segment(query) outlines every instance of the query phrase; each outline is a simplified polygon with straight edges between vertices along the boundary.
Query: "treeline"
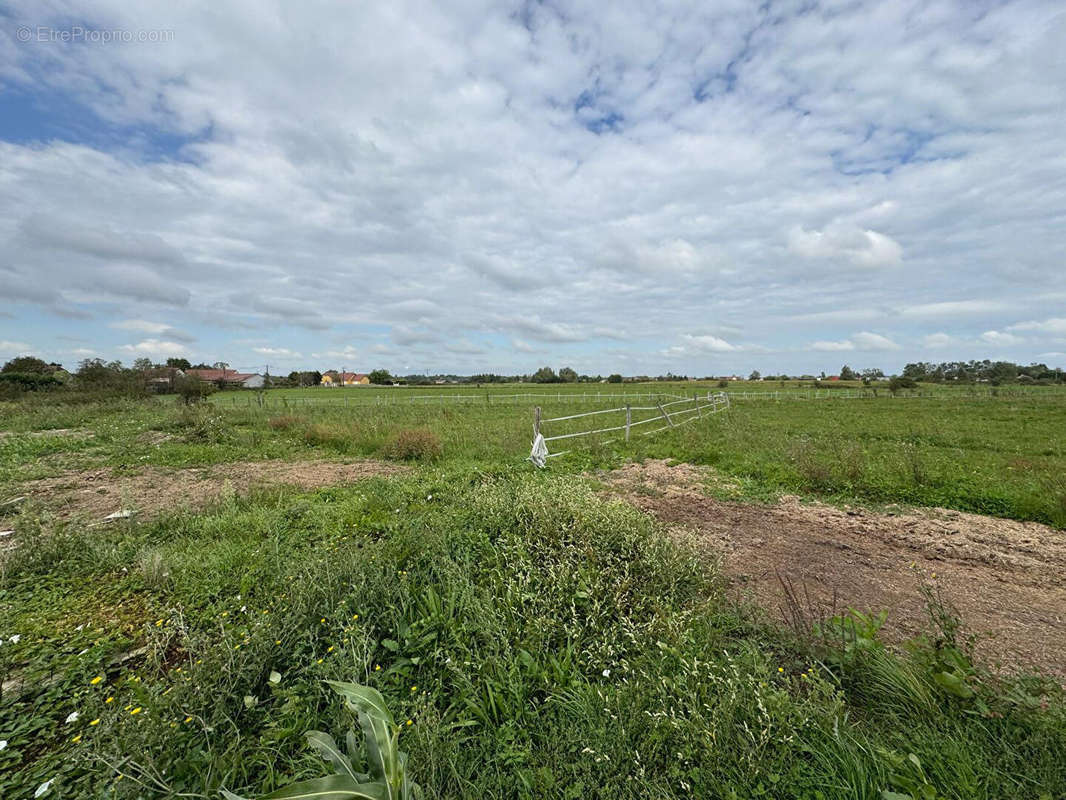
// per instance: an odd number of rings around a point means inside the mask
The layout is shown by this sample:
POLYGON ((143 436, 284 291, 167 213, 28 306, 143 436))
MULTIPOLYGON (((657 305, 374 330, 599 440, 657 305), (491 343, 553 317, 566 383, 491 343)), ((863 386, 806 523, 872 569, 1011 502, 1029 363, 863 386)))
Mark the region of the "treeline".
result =
POLYGON ((992 361, 987 359, 978 361, 961 361, 936 363, 928 362, 909 363, 904 368, 902 376, 916 381, 938 383, 950 382, 957 383, 987 382, 993 385, 999 385, 1005 383, 1016 383, 1045 385, 1066 383, 1066 371, 1060 368, 1051 368, 1042 363, 1036 363, 1025 366, 1005 361, 992 361))

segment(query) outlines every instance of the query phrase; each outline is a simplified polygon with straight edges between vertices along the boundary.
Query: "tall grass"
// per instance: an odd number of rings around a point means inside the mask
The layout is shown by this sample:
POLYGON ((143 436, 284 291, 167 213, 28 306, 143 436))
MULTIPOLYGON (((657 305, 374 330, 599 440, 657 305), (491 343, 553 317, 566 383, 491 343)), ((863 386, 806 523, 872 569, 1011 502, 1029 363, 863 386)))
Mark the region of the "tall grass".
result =
POLYGON ((43 530, 52 547, 16 551, 0 585, 0 636, 22 631, 19 643, 0 647, 17 688, 0 697, 0 725, 10 744, 0 754, 0 795, 20 798, 53 777, 58 797, 215 795, 220 786, 247 795, 321 774, 320 760, 303 745, 306 730, 337 730, 347 724, 323 680, 356 681, 380 690, 401 727, 411 775, 431 797, 682 797, 873 798, 916 782, 914 759, 939 798, 1056 797, 1066 792, 1066 716, 1060 691, 1036 680, 996 683, 973 671, 974 697, 962 698, 938 690, 930 668, 940 663, 927 647, 903 658, 874 646, 847 660, 761 623, 725 599, 716 574, 704 559, 667 539, 649 518, 625 505, 600 499, 581 478, 503 470, 476 478, 454 467, 309 494, 275 493, 222 501, 212 512, 123 526, 105 536, 77 527, 43 530))

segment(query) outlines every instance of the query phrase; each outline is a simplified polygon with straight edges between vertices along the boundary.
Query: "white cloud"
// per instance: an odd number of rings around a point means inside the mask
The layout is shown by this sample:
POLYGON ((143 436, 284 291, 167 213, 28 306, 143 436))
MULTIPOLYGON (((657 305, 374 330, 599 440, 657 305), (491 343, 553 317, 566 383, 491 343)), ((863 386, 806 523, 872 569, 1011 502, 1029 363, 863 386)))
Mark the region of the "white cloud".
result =
POLYGON ((954 337, 946 333, 940 332, 925 335, 922 339, 922 343, 925 347, 935 349, 950 347, 957 344, 958 340, 954 337))
POLYGON ((1000 301, 980 300, 965 300, 963 301, 946 301, 905 306, 899 312, 902 316, 911 317, 939 317, 974 314, 983 315, 1009 310, 1011 305, 1000 301))
POLYGON ((129 319, 116 322, 109 323, 109 327, 117 329, 164 336, 169 339, 187 342, 195 341, 195 337, 185 332, 175 328, 165 323, 136 319, 129 319))
POLYGON ((809 346, 810 350, 827 352, 840 351, 891 351, 901 349, 899 345, 885 336, 869 332, 861 332, 855 334, 848 339, 836 341, 828 340, 822 340, 814 342, 809 346))
POLYGON ((884 351, 898 350, 901 349, 897 343, 886 337, 881 335, 869 332, 862 332, 854 335, 852 339, 857 349, 861 350, 884 351))
POLYGON ((991 330, 981 334, 979 338, 983 343, 995 346, 1010 346, 1023 344, 1026 340, 1023 338, 1010 333, 991 330))
POLYGON ((187 351, 187 345, 178 342, 154 339, 146 339, 134 344, 121 345, 118 349, 126 353, 138 356, 184 356, 187 351))
POLYGON ((849 340, 836 341, 820 340, 812 343, 809 347, 811 350, 824 352, 845 351, 850 351, 855 349, 854 343, 849 340))
POLYGON ((1041 333, 1056 335, 1066 335, 1066 318, 1051 318, 1041 321, 1028 321, 1007 326, 1007 330, 1012 331, 1031 331, 1041 333))
POLYGON ((298 359, 303 357, 301 353, 288 348, 276 347, 253 347, 252 350, 259 354, 274 357, 289 359, 298 359))
POLYGON ((862 268, 879 268, 897 265, 902 260, 902 247, 890 236, 871 230, 864 230, 849 224, 834 224, 820 231, 814 230, 808 231, 798 225, 791 228, 787 236, 789 252, 807 259, 840 260, 862 268))
POLYGON ((33 346, 28 343, 18 341, 4 340, 0 340, 0 353, 8 354, 27 355, 33 351, 33 346))

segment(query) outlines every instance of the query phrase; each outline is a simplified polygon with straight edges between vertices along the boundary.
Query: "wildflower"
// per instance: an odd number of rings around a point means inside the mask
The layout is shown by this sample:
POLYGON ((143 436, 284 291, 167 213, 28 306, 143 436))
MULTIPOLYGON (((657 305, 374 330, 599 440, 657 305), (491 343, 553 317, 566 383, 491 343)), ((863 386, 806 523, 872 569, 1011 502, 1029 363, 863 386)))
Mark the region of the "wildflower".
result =
POLYGON ((354 614, 352 617, 353 620, 357 620, 359 616, 358 614, 354 614))
POLYGON ((335 648, 335 646, 331 646, 327 649, 327 653, 330 652, 332 652, 335 648))
POLYGON ((81 734, 75 736, 71 738, 72 743, 79 743, 82 738, 81 734))
POLYGON ((112 696, 110 696, 106 698, 105 703, 110 703, 114 701, 114 697, 112 696))
POLYGON ((234 648, 235 650, 239 650, 240 648, 240 644, 236 644, 234 648))
POLYGON ((142 709, 142 707, 137 707, 130 711, 131 716, 134 715, 141 713, 142 709))
POLYGON ((160 619, 155 622, 156 627, 160 627, 163 625, 164 621, 163 619, 160 619))
POLYGON ((14 644, 20 643, 21 636, 20 634, 16 634, 9 637, 9 641, 14 644))
POLYGON ((187 716, 184 721, 185 723, 189 723, 194 718, 191 716, 187 716))
POLYGON ((97 718, 89 722, 90 727, 91 726, 95 726, 99 724, 101 719, 97 718))
POLYGON ((778 667, 778 671, 779 673, 783 673, 784 671, 782 667, 778 667))
POLYGON ((606 678, 610 676, 610 669, 605 669, 601 672, 602 676, 606 678))
POLYGON ((281 645, 281 640, 276 640, 275 644, 277 645, 281 645))
POLYGON ((413 692, 417 690, 417 685, 413 686, 412 686, 410 690, 411 691, 413 692))
POLYGON ((375 671, 380 671, 381 669, 380 665, 375 665, 375 671))
POLYGON ((326 621, 326 619, 325 618, 321 618, 319 622, 324 624, 326 621))
POLYGON ((91 685, 96 685, 100 683, 104 679, 103 676, 95 676, 90 682, 91 685))
POLYGON ((317 661, 318 664, 322 664, 324 660, 323 658, 319 658, 317 661))
POLYGON ((74 711, 69 714, 64 722, 67 724, 74 722, 78 719, 79 715, 79 711, 74 711))
POLYGON ((413 724, 413 720, 409 719, 406 721, 406 725, 410 726, 411 725, 413 724))

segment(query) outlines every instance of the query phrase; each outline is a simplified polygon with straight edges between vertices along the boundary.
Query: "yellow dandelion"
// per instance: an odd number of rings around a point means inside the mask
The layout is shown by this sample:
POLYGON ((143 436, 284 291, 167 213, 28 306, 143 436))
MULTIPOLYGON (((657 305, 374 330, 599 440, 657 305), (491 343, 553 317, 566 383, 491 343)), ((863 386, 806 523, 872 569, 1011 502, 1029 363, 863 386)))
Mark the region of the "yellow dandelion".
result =
POLYGON ((327 652, 331 652, 334 651, 335 647, 336 646, 330 646, 327 650, 327 652))
POLYGON ((323 658, 319 658, 317 661, 318 664, 322 664, 324 660, 323 658))
POLYGON ((99 724, 101 719, 97 718, 89 722, 90 727, 91 726, 95 726, 99 724))
POLYGON ((381 669, 380 665, 375 665, 375 671, 380 671, 381 669))
POLYGON ((106 698, 105 703, 110 703, 114 701, 114 697, 112 696, 110 696, 106 698))
POLYGON ((783 668, 779 667, 778 666, 778 671, 779 673, 783 673, 784 672, 783 668))
POLYGON ((103 676, 95 676, 90 682, 91 685, 96 685, 103 681, 103 676))
POLYGON ((142 707, 137 707, 130 711, 131 716, 132 715, 136 715, 142 712, 142 707))
POLYGON ((354 614, 352 617, 353 620, 357 620, 359 616, 358 614, 354 614))
POLYGON ((163 619, 160 619, 155 622, 156 627, 160 627, 163 625, 164 621, 163 619))
POLYGON ((410 726, 411 725, 413 724, 413 720, 409 719, 406 721, 406 725, 410 726))
POLYGON ((236 650, 239 650, 241 645, 239 644, 238 644, 234 646, 235 651, 236 650))
POLYGON ((325 618, 321 618, 320 623, 325 623, 326 621, 326 619, 325 618))
POLYGON ((280 645, 281 644, 281 640, 276 640, 276 645, 280 645))
POLYGON ((417 685, 413 686, 412 686, 410 690, 411 691, 413 692, 417 690, 417 685))
POLYGON ((82 738, 83 737, 79 734, 72 738, 71 741, 74 743, 78 743, 82 738))
POLYGON ((189 723, 194 718, 191 716, 187 716, 184 721, 185 723, 189 723))

